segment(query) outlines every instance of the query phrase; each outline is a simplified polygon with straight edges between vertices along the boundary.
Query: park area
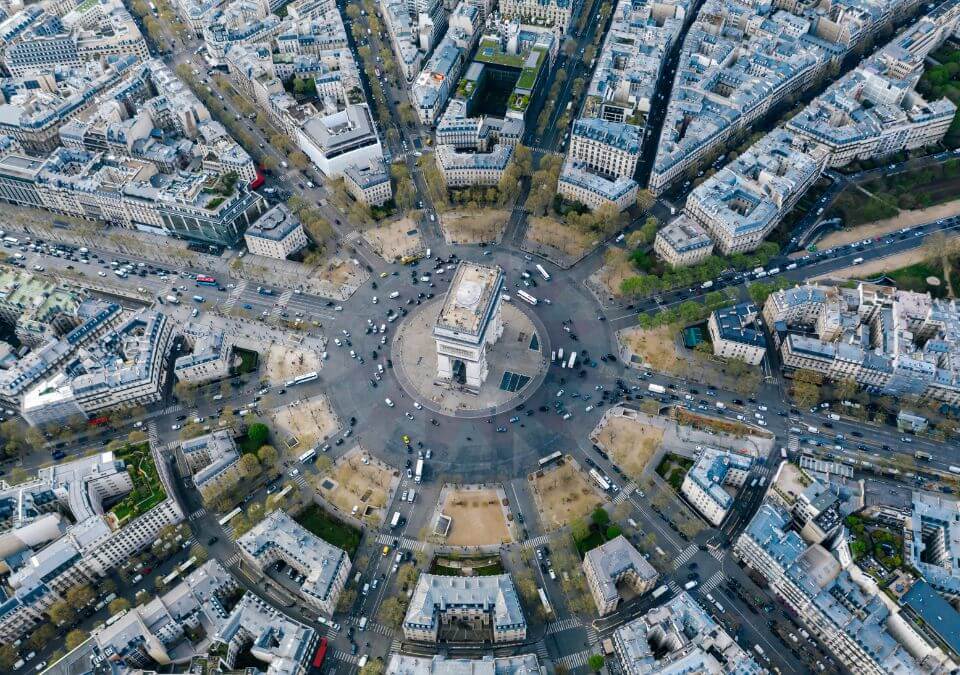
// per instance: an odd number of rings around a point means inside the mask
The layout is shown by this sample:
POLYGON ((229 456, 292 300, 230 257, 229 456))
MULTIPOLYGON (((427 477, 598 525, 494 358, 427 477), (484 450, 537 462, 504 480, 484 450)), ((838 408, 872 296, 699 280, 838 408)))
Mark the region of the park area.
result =
POLYGON ((621 288, 624 281, 638 274, 638 270, 626 250, 618 248, 610 248, 605 254, 603 266, 590 276, 589 283, 609 300, 623 296, 621 288))
POLYGON ((644 329, 637 326, 624 329, 618 332, 618 340, 631 354, 636 356, 642 365, 648 366, 657 372, 675 375, 683 373, 684 361, 678 357, 675 339, 677 330, 675 326, 667 325, 654 328, 644 329))
POLYGON ((481 242, 493 243, 499 241, 507 224, 511 212, 506 210, 489 208, 480 210, 456 210, 444 212, 440 216, 440 222, 446 242, 453 244, 477 244, 481 242))
POLYGON ((301 513, 295 517, 296 521, 311 533, 333 545, 346 551, 352 560, 359 545, 361 535, 360 531, 334 518, 322 510, 318 504, 312 504, 301 513))
POLYGON ((399 261, 402 257, 422 251, 424 247, 418 228, 418 224, 408 216, 397 220, 386 223, 364 230, 363 236, 370 245, 382 258, 388 262, 399 261))
POLYGON ((662 429, 635 419, 619 416, 610 416, 604 418, 592 436, 594 442, 608 453, 614 461, 630 478, 639 479, 650 460, 660 446, 664 433, 662 429))
POLYGON ((270 412, 270 416, 277 434, 287 448, 299 447, 309 448, 319 441, 324 440, 338 428, 338 421, 336 415, 325 396, 319 395, 312 398, 293 402, 270 412))
POLYGON ((326 500, 345 513, 353 513, 353 508, 357 507, 356 516, 376 524, 383 522, 394 473, 393 468, 366 454, 359 446, 355 446, 335 464, 328 476, 322 478, 320 484, 320 493, 326 500))
POLYGON ((685 476, 694 463, 692 459, 671 453, 667 453, 663 458, 657 467, 656 473, 669 483, 674 490, 679 493, 685 476))
POLYGON ((513 539, 511 535, 499 493, 495 490, 450 490, 445 492, 445 498, 440 511, 452 521, 444 543, 453 546, 478 546, 510 543, 513 539))
MULTIPOLYGON (((930 252, 923 247, 909 250, 883 258, 871 260, 859 265, 836 270, 812 280, 828 278, 837 280, 846 279, 873 279, 885 276, 895 281, 898 288, 920 292, 929 292, 935 297, 945 297, 948 293, 948 287, 945 281, 942 268, 939 264, 930 264, 930 252), (927 282, 931 277, 937 280, 933 285, 927 282)), ((951 269, 951 282, 955 291, 960 287, 960 275, 956 266, 951 269)))
POLYGON ((316 351, 305 349, 298 349, 286 344, 272 344, 268 349, 266 357, 266 366, 264 373, 271 384, 275 386, 282 386, 284 382, 306 373, 319 371, 321 367, 320 355, 316 351))
POLYGON ((568 456, 564 461, 553 468, 531 474, 529 477, 543 526, 548 530, 557 529, 573 521, 584 518, 600 505, 602 500, 585 475, 568 456))
POLYGON ((594 243, 594 237, 584 233, 553 218, 529 216, 523 248, 525 250, 542 255, 562 265, 570 265, 588 252, 594 243))
POLYGON ((136 445, 128 445, 114 453, 115 459, 123 461, 133 483, 133 490, 119 502, 113 506, 110 512, 116 520, 116 525, 120 527, 150 510, 165 499, 167 495, 159 476, 148 442, 136 445))

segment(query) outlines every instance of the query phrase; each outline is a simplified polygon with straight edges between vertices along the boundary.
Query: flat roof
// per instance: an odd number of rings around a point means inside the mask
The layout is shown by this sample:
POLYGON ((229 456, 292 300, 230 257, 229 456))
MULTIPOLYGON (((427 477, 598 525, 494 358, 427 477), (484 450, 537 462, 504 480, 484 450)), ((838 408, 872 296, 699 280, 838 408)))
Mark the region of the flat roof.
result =
POLYGON ((477 336, 482 333, 502 282, 503 272, 498 266, 488 266, 467 262, 461 262, 456 270, 437 320, 435 330, 443 329, 467 336, 477 336))

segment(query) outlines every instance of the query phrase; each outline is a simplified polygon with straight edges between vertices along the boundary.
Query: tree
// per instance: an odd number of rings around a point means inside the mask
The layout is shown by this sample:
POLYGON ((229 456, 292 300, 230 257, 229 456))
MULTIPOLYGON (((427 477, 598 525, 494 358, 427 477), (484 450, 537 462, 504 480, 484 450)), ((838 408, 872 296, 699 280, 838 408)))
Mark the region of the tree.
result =
POLYGON ((338 597, 336 611, 339 613, 346 613, 351 609, 356 599, 357 595, 356 589, 352 587, 348 587, 343 590, 338 597))
POLYGON ((637 191, 636 204, 638 209, 645 212, 650 210, 656 201, 655 197, 648 189, 642 189, 637 191))
POLYGON ((590 534, 589 525, 582 519, 576 519, 570 524, 571 530, 571 534, 576 541, 581 541, 587 538, 590 534))
POLYGON ((66 636, 65 641, 66 648, 69 650, 73 650, 88 639, 89 635, 87 631, 80 629, 71 630, 66 636))
POLYGON ((594 654, 589 657, 588 661, 588 665, 594 672, 598 672, 604 667, 605 663, 605 659, 603 655, 599 654, 594 654))
POLYGON ((601 507, 597 507, 591 515, 591 520, 599 527, 605 527, 610 521, 610 517, 606 510, 601 507))
POLYGON ((384 600, 377 612, 377 616, 380 623, 395 629, 399 629, 406 613, 407 605, 407 598, 403 595, 395 595, 384 600))
POLYGON ((187 382, 178 382, 174 387, 174 393, 176 398, 188 406, 193 406, 196 402, 198 392, 196 387, 187 382))
POLYGON ((31 448, 38 449, 44 447, 46 440, 42 432, 35 427, 29 427, 24 434, 24 439, 31 448))
POLYGON ((43 623, 34 631, 26 641, 26 647, 32 651, 40 651, 46 648, 51 641, 56 638, 56 629, 49 623, 43 623))
POLYGON ((269 428, 263 423, 258 422, 253 424, 248 428, 247 435, 251 442, 255 444, 258 448, 268 442, 270 434, 269 428))
POLYGON ((369 661, 359 670, 359 675, 383 675, 385 668, 383 659, 378 657, 375 660, 369 661))
POLYGON ((118 597, 111 601, 108 606, 108 611, 111 616, 115 615, 123 611, 130 609, 130 602, 126 598, 118 597))
POLYGON ((70 605, 75 608, 83 607, 89 604, 95 599, 96 595, 92 587, 88 584, 79 584, 68 589, 65 595, 66 602, 70 605))
POLYGON ((259 475, 261 469, 259 460, 255 454, 244 454, 240 460, 239 466, 241 475, 247 479, 251 479, 259 475))
POLYGON ((277 463, 279 455, 275 447, 268 444, 260 447, 257 452, 257 456, 262 465, 269 467, 273 466, 277 463))
POLYGON ((47 611, 47 615, 52 623, 59 627, 75 623, 77 617, 75 608, 64 600, 54 603, 47 611))
POLYGON ((147 441, 148 437, 146 433, 138 429, 129 432, 127 439, 127 443, 131 445, 138 445, 147 441))
POLYGON ((100 582, 98 586, 98 590, 101 595, 108 595, 116 592, 116 584, 111 578, 106 578, 100 582))
POLYGON ((13 672, 13 666, 19 658, 17 651, 11 644, 2 644, 0 647, 0 671, 9 672, 13 672))

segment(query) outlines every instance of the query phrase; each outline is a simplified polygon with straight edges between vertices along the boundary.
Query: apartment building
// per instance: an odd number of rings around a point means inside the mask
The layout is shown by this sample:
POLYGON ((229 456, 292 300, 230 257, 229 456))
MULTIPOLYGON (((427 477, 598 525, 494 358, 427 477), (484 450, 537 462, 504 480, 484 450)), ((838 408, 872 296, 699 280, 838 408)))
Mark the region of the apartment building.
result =
POLYGON ((230 431, 222 430, 194 438, 181 443, 180 452, 184 462, 192 474, 194 484, 207 504, 211 503, 220 495, 233 488, 240 481, 240 455, 230 431))
POLYGON ((585 163, 568 160, 562 168, 558 180, 557 192, 565 199, 583 204, 593 211, 605 206, 614 207, 618 212, 623 211, 636 203, 638 184, 632 178, 621 176, 609 177, 591 172, 585 163))
POLYGON ((13 327, 17 339, 28 347, 37 348, 47 341, 65 335, 80 324, 78 314, 84 296, 78 291, 60 287, 52 279, 13 268, 3 267, 0 271, 0 320, 13 327))
POLYGON ((725 255, 750 251, 757 248, 821 175, 826 155, 819 147, 801 140, 784 130, 775 130, 693 190, 687 198, 684 212, 706 229, 714 240, 716 248, 725 255))
POLYGON ((435 160, 447 187, 452 188, 479 186, 497 186, 513 155, 513 146, 496 144, 489 152, 461 152, 448 145, 437 146, 435 153, 435 160))
POLYGON ((522 641, 526 636, 526 624, 515 588, 509 575, 474 577, 452 577, 421 573, 402 624, 405 639, 433 643, 445 641, 445 625, 454 622, 460 626, 469 625, 474 640, 498 643, 522 641))
POLYGON ((433 127, 445 107, 458 80, 463 69, 466 56, 465 50, 456 44, 453 36, 448 34, 439 44, 416 78, 411 88, 410 95, 413 106, 422 125, 433 127))
POLYGON ((390 172, 383 159, 372 161, 366 164, 348 166, 343 175, 346 189, 357 201, 370 207, 381 207, 393 198, 393 193, 390 172))
POLYGON ((569 0, 505 0, 499 3, 499 10, 504 17, 509 20, 517 20, 522 23, 542 27, 551 27, 558 37, 566 34, 570 23, 572 6, 569 0))
POLYGON ((318 169, 326 176, 332 178, 340 177, 348 166, 367 163, 383 159, 383 150, 370 111, 366 104, 348 105, 343 109, 328 115, 319 115, 306 120, 297 130, 297 137, 300 147, 318 169))
POLYGON ((892 672, 947 672, 956 667, 941 650, 935 648, 916 627, 907 621, 894 603, 886 598, 873 579, 851 564, 845 541, 836 544, 836 553, 820 544, 808 545, 792 527, 790 515, 782 508, 765 502, 735 543, 733 552, 750 568, 766 580, 772 593, 806 628, 846 668, 853 672, 880 675, 892 672))
POLYGON ((957 337, 960 332, 960 310, 950 301, 934 299, 930 296, 862 282, 856 289, 804 287, 775 292, 765 303, 764 314, 775 333, 784 367, 791 370, 804 369, 815 371, 834 381, 851 379, 869 391, 885 395, 908 396, 955 405, 960 401, 960 372, 955 355, 960 348, 957 337))
POLYGON ((754 303, 742 303, 712 312, 708 320, 708 330, 711 340, 714 354, 729 359, 736 359, 755 366, 761 363, 766 353, 766 340, 762 327, 757 324, 758 311, 754 303))
POLYGON ((384 19, 384 24, 390 37, 397 64, 408 84, 412 82, 420 71, 426 51, 420 48, 418 23, 410 16, 405 0, 380 0, 381 13, 384 19))
POLYGON ((178 382, 197 384, 225 379, 230 375, 232 365, 233 343, 232 336, 221 329, 214 328, 207 324, 188 323, 183 326, 181 333, 190 349, 190 353, 177 357, 174 363, 174 374, 178 382))
POLYGON ((338 598, 349 577, 351 562, 346 552, 313 535, 281 510, 273 512, 238 540, 237 545, 246 561, 260 571, 281 560, 305 578, 299 589, 300 595, 316 610, 332 616, 338 598))
POLYGON ((640 152, 640 130, 635 126, 621 122, 615 122, 594 118, 581 118, 573 123, 568 158, 592 172, 609 177, 620 177, 633 178, 640 152))
POLYGON ((617 629, 613 634, 613 645, 620 666, 626 675, 651 675, 655 673, 698 673, 752 675, 768 672, 752 658, 751 653, 739 646, 735 639, 703 609, 689 593, 682 592, 665 604, 650 609, 647 613, 617 629))
POLYGON ((634 593, 639 595, 653 589, 659 576, 657 572, 622 534, 598 547, 591 550, 585 555, 582 565, 587 582, 600 616, 604 616, 617 610, 621 597, 617 585, 622 584, 629 586, 634 593))
POLYGON ((437 146, 448 145, 458 150, 489 151, 492 146, 498 144, 516 147, 521 142, 525 125, 523 119, 485 115, 470 116, 467 112, 475 97, 483 95, 481 91, 487 72, 483 64, 474 62, 470 64, 458 87, 457 96, 451 100, 438 123, 435 132, 435 142, 437 146))
POLYGON ((244 239, 250 253, 280 260, 285 260, 290 256, 308 245, 308 239, 299 218, 291 212, 285 204, 279 203, 272 207, 244 232, 244 239))
POLYGON ((933 589, 953 600, 960 596, 960 502, 936 494, 918 491, 913 493, 909 516, 905 522, 905 543, 906 558, 913 567, 918 570, 933 589))
POLYGON ((497 657, 489 654, 478 659, 450 658, 440 655, 429 657, 410 656, 394 652, 390 657, 385 675, 445 675, 449 673, 468 673, 472 675, 539 675, 543 672, 536 654, 525 654, 513 656, 497 657))
POLYGON ((305 675, 310 671, 312 658, 322 637, 313 628, 295 621, 248 591, 239 601, 223 624, 212 637, 213 648, 218 650, 222 646, 226 654, 220 659, 227 668, 233 670, 237 668, 238 657, 246 653, 262 663, 265 675, 305 675))
POLYGON ((925 56, 956 30, 960 10, 955 2, 944 2, 934 11, 905 30, 888 45, 838 81, 787 123, 787 129, 823 146, 828 153, 827 166, 836 167, 854 161, 932 145, 942 140, 955 114, 956 106, 947 99, 928 102, 913 89, 922 71, 925 56))
POLYGON ((132 16, 119 0, 97 0, 77 5, 55 22, 35 23, 7 42, 2 54, 3 65, 12 76, 18 78, 33 74, 41 74, 58 66, 77 67, 90 60, 100 60, 110 56, 133 56, 144 61, 150 57, 146 42, 132 16))
POLYGON ((170 497, 171 478, 166 464, 153 453, 139 460, 153 466, 140 465, 137 471, 156 475, 158 482, 151 488, 160 491, 154 498, 131 509, 123 501, 107 510, 102 503, 129 494, 139 479, 131 475, 124 462, 107 453, 55 465, 39 471, 36 481, 5 489, 18 499, 31 494, 30 502, 55 500, 59 507, 70 513, 75 523, 63 529, 50 521, 51 512, 35 514, 31 511, 19 511, 8 532, 0 535, 0 541, 21 563, 12 569, 7 581, 12 591, 0 605, 0 641, 11 644, 45 620, 45 612, 73 585, 101 578, 155 541, 161 528, 181 522, 184 516, 175 500, 170 497))
POLYGON ((705 447, 685 476, 681 486, 681 492, 694 507, 715 527, 719 527, 733 507, 736 491, 744 485, 754 463, 754 457, 743 454, 705 447))
POLYGON ((229 619, 230 597, 239 590, 240 586, 218 560, 214 559, 205 562, 185 576, 169 590, 158 595, 148 602, 130 609, 117 620, 93 634, 90 652, 86 659, 92 669, 94 663, 106 661, 132 671, 149 670, 178 663, 195 652, 189 636, 199 633, 210 634, 226 624, 229 619))
POLYGON ((679 267, 696 265, 705 260, 713 253, 713 241, 699 224, 687 216, 682 214, 668 223, 658 231, 654 243, 654 252, 667 263, 674 267, 679 267))
POLYGON ((94 416, 111 409, 146 405, 159 400, 166 377, 168 357, 174 336, 172 325, 165 314, 144 309, 135 313, 108 332, 80 348, 76 360, 49 380, 41 382, 25 393, 20 406, 22 415, 31 425, 63 423, 78 415, 94 416))

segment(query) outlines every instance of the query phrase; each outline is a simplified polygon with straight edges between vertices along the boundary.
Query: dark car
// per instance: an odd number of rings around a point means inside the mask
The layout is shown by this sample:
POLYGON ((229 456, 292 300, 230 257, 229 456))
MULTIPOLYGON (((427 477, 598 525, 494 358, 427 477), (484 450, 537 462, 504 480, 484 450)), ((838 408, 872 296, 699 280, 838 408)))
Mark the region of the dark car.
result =
POLYGON ((217 536, 213 536, 208 539, 207 544, 209 546, 211 546, 218 542, 219 538, 217 536))

